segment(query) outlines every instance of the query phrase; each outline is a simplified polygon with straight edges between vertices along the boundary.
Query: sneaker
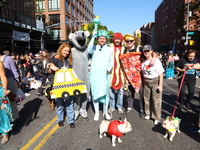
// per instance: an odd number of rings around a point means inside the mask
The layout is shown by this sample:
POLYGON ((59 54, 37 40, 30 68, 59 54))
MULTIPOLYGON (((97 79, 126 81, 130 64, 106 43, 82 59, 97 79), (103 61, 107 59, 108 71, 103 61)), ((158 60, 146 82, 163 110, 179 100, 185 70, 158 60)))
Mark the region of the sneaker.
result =
POLYGON ((99 119, 99 114, 95 114, 94 119, 94 121, 98 121, 99 119))
POLYGON ((110 120, 111 118, 111 116, 107 113, 106 112, 105 118, 106 120, 110 120))
POLYGON ((144 119, 149 120, 150 118, 150 116, 145 116, 144 119))
POLYGON ((185 104, 186 110, 191 112, 192 111, 190 107, 190 104, 188 103, 185 104))
POLYGON ((118 112, 119 114, 123 114, 123 112, 122 108, 118 108, 118 112))
POLYGON ((27 97, 28 96, 30 96, 30 94, 28 93, 23 94, 27 97))
POLYGON ((108 112, 111 113, 115 111, 115 108, 109 108, 108 112))
POLYGON ((142 111, 141 110, 139 114, 140 118, 145 118, 145 113, 142 111))
POLYGON ((183 111, 183 105, 180 105, 179 108, 180 111, 183 111))
POLYGON ((192 127, 188 129, 191 133, 198 133, 196 132, 200 133, 200 127, 192 127))
POLYGON ((131 108, 127 108, 126 114, 127 113, 129 113, 133 110, 131 108))
POLYGON ((154 120, 154 125, 159 125, 161 123, 157 120, 154 120))

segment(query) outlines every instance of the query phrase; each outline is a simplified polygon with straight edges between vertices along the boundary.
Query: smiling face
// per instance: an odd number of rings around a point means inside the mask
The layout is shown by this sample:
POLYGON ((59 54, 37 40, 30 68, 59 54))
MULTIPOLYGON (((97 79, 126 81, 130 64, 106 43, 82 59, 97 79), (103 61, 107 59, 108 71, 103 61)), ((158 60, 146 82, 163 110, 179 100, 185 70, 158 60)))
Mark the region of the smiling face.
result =
POLYGON ((132 39, 126 39, 126 43, 128 48, 131 49, 134 45, 134 40, 132 39))
POLYGON ((193 61, 195 57, 195 53, 190 53, 187 58, 189 61, 193 61))
POLYGON ((102 36, 98 37, 98 44, 102 46, 106 43, 107 39, 105 38, 107 37, 102 36))
POLYGON ((148 60, 148 58, 152 57, 152 52, 154 51, 150 50, 143 50, 144 57, 145 56, 148 60))
POLYGON ((121 39, 117 38, 114 40, 114 44, 117 46, 119 46, 121 43, 122 42, 121 39))
POLYGON ((63 57, 67 57, 68 56, 70 52, 70 48, 68 47, 64 47, 61 52, 61 53, 63 57))

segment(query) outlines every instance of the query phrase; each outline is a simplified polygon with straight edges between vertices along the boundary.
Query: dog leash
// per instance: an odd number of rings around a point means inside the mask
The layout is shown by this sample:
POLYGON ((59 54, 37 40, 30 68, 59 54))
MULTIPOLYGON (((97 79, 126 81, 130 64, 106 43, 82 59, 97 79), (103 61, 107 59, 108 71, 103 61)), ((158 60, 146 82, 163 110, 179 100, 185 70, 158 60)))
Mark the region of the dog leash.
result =
POLYGON ((184 69, 184 71, 180 85, 179 90, 178 88, 178 93, 176 101, 173 112, 172 117, 174 117, 176 110, 178 102, 179 96, 180 96, 180 92, 182 88, 182 85, 184 81, 186 73, 186 69, 184 69))

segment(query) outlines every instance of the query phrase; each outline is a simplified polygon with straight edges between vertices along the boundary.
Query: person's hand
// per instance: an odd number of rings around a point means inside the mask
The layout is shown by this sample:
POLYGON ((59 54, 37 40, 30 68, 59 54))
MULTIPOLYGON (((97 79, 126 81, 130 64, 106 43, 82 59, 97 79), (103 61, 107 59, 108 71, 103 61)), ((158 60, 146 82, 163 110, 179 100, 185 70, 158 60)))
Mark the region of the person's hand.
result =
POLYGON ((160 91, 158 92, 161 92, 163 91, 163 87, 162 86, 158 86, 158 88, 156 88, 160 91))
POLYGON ((17 87, 20 88, 21 86, 21 82, 17 81, 16 80, 17 87))
POLYGON ((58 71, 59 69, 59 68, 52 64, 50 65, 50 69, 52 69, 54 71, 58 71))

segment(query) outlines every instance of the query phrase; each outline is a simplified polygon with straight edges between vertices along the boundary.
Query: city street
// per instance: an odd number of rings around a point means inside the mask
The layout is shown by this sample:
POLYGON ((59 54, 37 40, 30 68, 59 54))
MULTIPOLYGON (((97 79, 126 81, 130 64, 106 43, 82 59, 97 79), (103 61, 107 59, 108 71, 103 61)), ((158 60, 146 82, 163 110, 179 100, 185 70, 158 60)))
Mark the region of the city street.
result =
MULTIPOLYGON (((192 101, 191 107, 193 111, 191 112, 176 110, 175 116, 181 119, 180 129, 182 133, 176 133, 173 141, 171 142, 167 139, 163 137, 165 133, 165 129, 160 126, 154 126, 152 120, 145 120, 140 118, 138 113, 139 109, 139 94, 136 94, 132 113, 121 115, 115 110, 113 114, 114 119, 122 118, 126 117, 132 126, 132 131, 121 137, 122 143, 116 142, 116 148, 112 147, 110 137, 104 137, 100 140, 98 130, 100 124, 103 118, 102 114, 98 122, 93 121, 94 113, 90 102, 88 106, 88 113, 89 121, 84 121, 81 117, 75 123, 76 127, 72 128, 65 122, 64 127, 59 127, 56 122, 56 111, 51 109, 45 96, 38 97, 36 94, 38 90, 33 90, 29 92, 31 95, 17 105, 20 113, 20 123, 14 127, 10 134, 10 140, 4 145, 0 145, 0 150, 40 150, 38 149, 45 150, 108 150, 112 149, 127 150, 196 150, 200 149, 200 134, 196 133, 191 133, 187 130, 190 126, 197 124, 198 114, 200 110, 199 101, 200 79, 197 79, 196 89, 194 97, 192 101)), ((164 85, 162 109, 162 122, 166 116, 170 116, 173 111, 177 94, 177 82, 175 78, 170 80, 164 79, 164 85)))

